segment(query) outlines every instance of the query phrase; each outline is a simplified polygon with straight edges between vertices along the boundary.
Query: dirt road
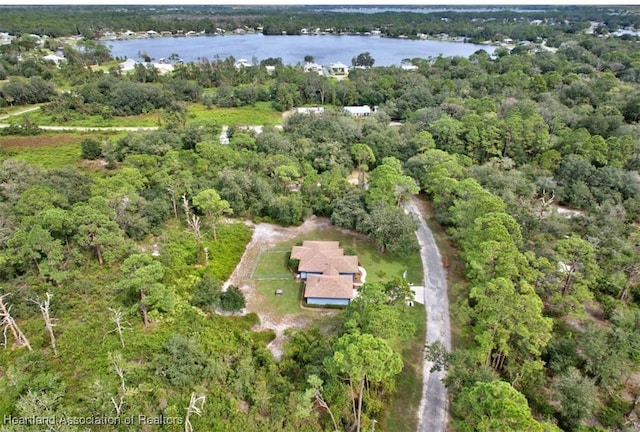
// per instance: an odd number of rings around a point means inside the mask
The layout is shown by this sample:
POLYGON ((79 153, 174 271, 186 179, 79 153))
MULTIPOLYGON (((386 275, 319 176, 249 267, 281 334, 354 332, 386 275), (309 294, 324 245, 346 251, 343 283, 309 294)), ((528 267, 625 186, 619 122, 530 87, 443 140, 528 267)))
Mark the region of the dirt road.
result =
MULTIPOLYGON (((435 240, 422 215, 419 199, 415 198, 404 208, 410 213, 414 215, 419 222, 419 226, 416 234, 420 245, 424 274, 424 284, 425 306, 427 317, 427 324, 426 343, 429 344, 439 340, 449 351, 451 347, 451 341, 448 298, 447 291, 447 278, 435 240)), ((448 419, 448 403, 447 390, 442 381, 446 371, 430 372, 433 362, 425 361, 423 371, 423 392, 418 415, 419 422, 418 427, 418 432, 446 432, 448 419)))

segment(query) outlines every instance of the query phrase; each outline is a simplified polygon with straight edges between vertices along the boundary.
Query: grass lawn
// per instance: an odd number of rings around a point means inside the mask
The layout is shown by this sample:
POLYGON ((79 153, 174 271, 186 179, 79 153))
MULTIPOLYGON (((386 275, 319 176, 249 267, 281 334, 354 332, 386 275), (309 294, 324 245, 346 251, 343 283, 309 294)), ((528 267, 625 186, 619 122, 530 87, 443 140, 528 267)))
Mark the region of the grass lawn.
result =
POLYGON ((253 272, 252 279, 260 280, 267 279, 291 279, 293 276, 287 267, 288 261, 289 251, 285 250, 270 250, 262 252, 258 260, 258 262, 253 272))
POLYGON ((269 102, 257 102, 253 105, 234 108, 226 108, 216 107, 208 108, 202 104, 198 103, 189 104, 188 109, 188 121, 194 121, 213 120, 220 125, 236 126, 249 125, 276 125, 282 123, 282 113, 273 109, 269 102))
POLYGON ((304 311, 300 309, 300 303, 302 296, 303 284, 296 282, 291 276, 291 279, 275 280, 262 280, 256 281, 256 291, 259 296, 264 299, 264 304, 268 307, 269 312, 280 315, 293 315, 298 314, 309 315, 313 314, 313 311, 304 311), (282 296, 276 296, 275 291, 282 288, 283 292, 282 296))

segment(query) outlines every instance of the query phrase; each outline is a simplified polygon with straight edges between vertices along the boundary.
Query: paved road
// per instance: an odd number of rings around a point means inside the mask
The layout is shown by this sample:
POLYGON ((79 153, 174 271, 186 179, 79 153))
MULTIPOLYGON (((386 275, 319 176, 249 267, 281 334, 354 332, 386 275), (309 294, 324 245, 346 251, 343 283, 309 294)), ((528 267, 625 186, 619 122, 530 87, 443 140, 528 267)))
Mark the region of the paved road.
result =
MULTIPOLYGON (((416 217, 419 223, 416 233, 421 249, 421 253, 424 272, 424 301, 427 317, 427 325, 426 344, 441 341, 447 349, 451 350, 451 341, 448 298, 447 293, 447 281, 440 255, 433 236, 424 219, 419 209, 418 199, 414 198, 404 209, 416 217)), ((418 415, 419 421, 418 432, 446 432, 448 419, 448 403, 447 390, 442 381, 446 372, 442 371, 430 373, 433 362, 425 361, 423 372, 423 392, 418 415)))

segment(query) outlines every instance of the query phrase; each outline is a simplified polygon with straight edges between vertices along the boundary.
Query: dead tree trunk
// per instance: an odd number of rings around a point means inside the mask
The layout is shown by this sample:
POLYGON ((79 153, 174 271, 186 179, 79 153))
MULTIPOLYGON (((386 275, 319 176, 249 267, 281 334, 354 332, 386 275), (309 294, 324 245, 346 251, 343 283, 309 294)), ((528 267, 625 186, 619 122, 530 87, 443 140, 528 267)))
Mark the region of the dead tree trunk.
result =
POLYGON ((193 215, 190 210, 189 204, 185 194, 182 197, 183 203, 183 207, 185 214, 186 222, 193 232, 196 241, 198 246, 201 244, 201 228, 200 219, 197 215, 193 215))
POLYGON ((202 411, 206 398, 205 394, 197 397, 193 393, 191 396, 189 405, 186 410, 187 412, 185 418, 185 432, 193 432, 193 428, 190 419, 190 414, 195 414, 201 416, 202 411))
POLYGON ((7 347, 7 331, 10 330, 15 340, 18 347, 26 346, 31 352, 32 349, 28 340, 17 325, 14 319, 10 314, 11 306, 6 306, 4 302, 4 298, 9 294, 5 294, 0 296, 0 323, 4 328, 4 346, 7 347))
POLYGON ((124 325, 129 323, 123 320, 123 312, 119 309, 114 309, 109 307, 108 309, 112 312, 113 316, 112 315, 111 320, 116 326, 116 328, 106 333, 105 335, 113 332, 117 332, 121 343, 122 348, 125 348, 125 345, 123 337, 123 330, 131 328, 124 325))
POLYGON ((140 292, 141 297, 140 308, 142 313, 144 326, 147 327, 149 323, 147 311, 147 306, 145 302, 145 297, 146 297, 145 293, 143 289, 141 289, 140 292))
POLYGON ((52 295, 47 292, 46 295, 46 300, 42 301, 38 299, 32 301, 37 304, 42 314, 45 323, 45 327, 49 335, 51 342, 51 346, 56 357, 58 354, 56 344, 55 336, 53 331, 54 323, 53 324, 54 319, 50 317, 50 302, 52 295))
POLYGON ((119 377, 120 381, 120 387, 118 391, 118 401, 116 401, 115 396, 111 396, 111 401, 114 407, 117 416, 120 416, 123 406, 125 402, 126 391, 124 375, 124 371, 121 365, 122 361, 122 356, 118 353, 114 354, 110 354, 110 358, 113 365, 115 373, 119 377))

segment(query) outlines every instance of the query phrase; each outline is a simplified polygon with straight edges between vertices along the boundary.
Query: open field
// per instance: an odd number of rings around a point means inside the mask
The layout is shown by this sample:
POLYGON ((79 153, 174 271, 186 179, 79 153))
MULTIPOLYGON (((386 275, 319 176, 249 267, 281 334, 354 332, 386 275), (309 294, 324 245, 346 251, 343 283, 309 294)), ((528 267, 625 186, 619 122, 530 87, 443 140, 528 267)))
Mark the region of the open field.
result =
POLYGON ((198 103, 189 104, 188 109, 188 121, 195 121, 212 120, 220 125, 231 126, 254 125, 276 125, 282 123, 282 113, 273 109, 269 102, 256 102, 254 105, 235 108, 224 108, 216 107, 208 108, 202 104, 198 103))
POLYGON ((69 165, 77 165, 82 163, 80 143, 85 137, 90 137, 99 141, 117 139, 123 132, 81 132, 77 133, 59 132, 48 132, 39 135, 29 136, 0 136, 0 161, 9 158, 18 159, 33 165, 38 165, 48 168, 59 168, 69 165))
MULTIPOLYGON (((213 121, 222 126, 263 125, 276 125, 282 123, 282 113, 273 109, 269 102, 257 102, 253 105, 234 108, 207 107, 200 103, 187 103, 187 122, 213 121)), ((65 121, 54 118, 49 114, 39 110, 12 116, 5 120, 6 123, 17 125, 24 123, 26 119, 33 124, 41 126, 104 127, 156 127, 164 125, 163 111, 159 110, 144 114, 122 117, 114 117, 105 119, 100 115, 82 115, 73 116, 65 121)))
POLYGON ((109 119, 104 119, 101 115, 81 116, 71 118, 66 121, 61 121, 42 111, 40 110, 10 117, 6 122, 10 124, 17 125, 22 124, 26 118, 33 124, 40 126, 61 126, 84 127, 150 127, 159 126, 162 121, 162 113, 158 111, 146 114, 122 117, 113 117, 109 119))
POLYGON ((259 257, 257 265, 253 272, 252 278, 256 280, 275 279, 292 279, 292 273, 288 270, 287 265, 289 251, 277 249, 273 250, 263 251, 259 257))

